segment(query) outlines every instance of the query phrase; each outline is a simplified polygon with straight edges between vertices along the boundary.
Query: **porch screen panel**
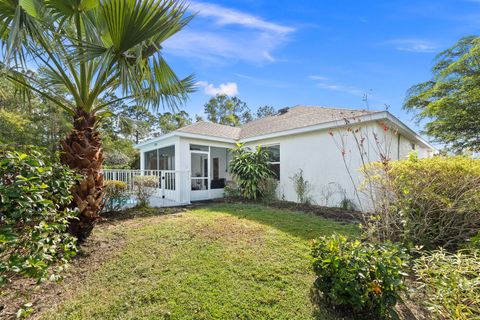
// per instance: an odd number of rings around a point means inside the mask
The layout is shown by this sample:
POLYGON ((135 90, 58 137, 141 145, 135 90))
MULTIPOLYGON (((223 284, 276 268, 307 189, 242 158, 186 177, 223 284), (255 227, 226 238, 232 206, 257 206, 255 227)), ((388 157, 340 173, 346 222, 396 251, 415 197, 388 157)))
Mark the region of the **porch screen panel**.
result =
POLYGON ((158 161, 157 150, 151 150, 153 151, 146 152, 145 155, 145 170, 158 170, 158 161))
POLYGON ((196 153, 191 153, 191 190, 208 190, 208 175, 209 177, 208 168, 208 154, 196 153))

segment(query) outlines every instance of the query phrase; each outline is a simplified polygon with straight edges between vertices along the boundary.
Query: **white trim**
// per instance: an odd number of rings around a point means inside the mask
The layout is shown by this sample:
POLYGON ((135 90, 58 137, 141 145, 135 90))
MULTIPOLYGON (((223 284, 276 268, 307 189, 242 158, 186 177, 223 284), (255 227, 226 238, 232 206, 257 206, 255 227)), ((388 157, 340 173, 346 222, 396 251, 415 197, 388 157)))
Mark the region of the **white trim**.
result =
POLYGON ((174 131, 170 133, 162 136, 161 136, 142 142, 133 146, 136 148, 140 148, 151 143, 159 142, 160 141, 173 137, 179 137, 199 139, 210 141, 224 142, 229 143, 233 143, 233 145, 236 141, 237 140, 207 135, 189 133, 177 131, 174 131))
POLYGON ((426 147, 435 151, 436 149, 422 138, 416 132, 409 128, 398 119, 386 111, 381 111, 354 118, 348 118, 344 120, 337 120, 310 126, 277 132, 241 139, 238 142, 245 143, 292 135, 317 131, 342 127, 349 125, 354 125, 358 123, 363 123, 382 120, 387 120, 398 126, 409 135, 426 147), (356 120, 356 122, 352 122, 346 125, 345 120, 356 120))

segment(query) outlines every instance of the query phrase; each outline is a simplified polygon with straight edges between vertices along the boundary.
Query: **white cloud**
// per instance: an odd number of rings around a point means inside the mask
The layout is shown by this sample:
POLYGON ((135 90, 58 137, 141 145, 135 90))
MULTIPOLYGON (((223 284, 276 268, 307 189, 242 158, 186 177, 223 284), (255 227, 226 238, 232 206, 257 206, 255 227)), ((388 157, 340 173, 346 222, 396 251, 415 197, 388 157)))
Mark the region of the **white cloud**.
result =
POLYGON ((394 39, 386 42, 387 44, 393 46, 394 49, 401 51, 421 53, 427 53, 434 52, 438 51, 439 47, 437 44, 431 41, 422 39, 406 38, 404 39, 394 39))
POLYGON ((280 46, 287 42, 290 34, 296 30, 294 28, 271 22, 247 13, 204 2, 191 2, 189 10, 197 15, 192 22, 192 27, 188 27, 166 41, 164 45, 166 52, 179 56, 198 58, 209 62, 220 63, 234 63, 240 61, 244 61, 256 63, 274 62, 278 60, 274 53, 280 46))
POLYGON ((315 81, 317 86, 323 89, 342 92, 353 95, 358 96, 362 96, 364 95, 366 91, 362 89, 352 86, 345 85, 329 80, 329 78, 323 76, 317 75, 311 75, 307 77, 310 78, 308 79, 315 81))
POLYGON ((320 75, 311 75, 307 77, 311 80, 321 81, 325 81, 329 79, 328 78, 320 75))
POLYGON ((191 11, 197 12, 197 16, 202 17, 213 17, 218 25, 239 25, 250 28, 282 34, 292 32, 296 29, 267 21, 253 15, 220 6, 215 4, 200 2, 192 2, 189 7, 191 11))
POLYGON ((218 86, 220 87, 216 87, 212 84, 207 83, 209 82, 203 81, 198 81, 197 85, 204 88, 204 92, 208 95, 215 96, 219 94, 222 94, 230 96, 234 96, 238 95, 238 88, 237 83, 233 82, 228 82, 224 84, 223 83, 218 86))

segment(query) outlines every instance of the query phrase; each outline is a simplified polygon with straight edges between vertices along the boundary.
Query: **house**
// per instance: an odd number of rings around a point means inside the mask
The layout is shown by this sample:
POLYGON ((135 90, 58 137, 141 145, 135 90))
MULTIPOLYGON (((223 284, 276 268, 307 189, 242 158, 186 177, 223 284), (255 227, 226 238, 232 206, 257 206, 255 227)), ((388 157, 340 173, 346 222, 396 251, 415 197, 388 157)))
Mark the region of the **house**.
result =
POLYGON ((278 114, 250 122, 239 127, 233 127, 201 121, 136 145, 140 152, 141 173, 146 174, 153 172, 165 172, 163 178, 163 199, 170 191, 172 201, 183 203, 193 201, 219 198, 224 196, 224 187, 232 178, 229 171, 230 149, 242 142, 246 147, 261 146, 267 148, 271 156, 271 167, 279 181, 278 196, 288 201, 296 201, 297 197, 291 177, 302 170, 303 176, 311 185, 311 197, 316 203, 326 205, 336 205, 343 199, 349 199, 357 203, 357 188, 361 178, 360 169, 363 162, 381 160, 382 156, 393 160, 405 158, 411 151, 415 151, 419 157, 430 157, 435 149, 411 129, 387 111, 352 110, 348 109, 307 106, 297 106, 280 110, 278 114))

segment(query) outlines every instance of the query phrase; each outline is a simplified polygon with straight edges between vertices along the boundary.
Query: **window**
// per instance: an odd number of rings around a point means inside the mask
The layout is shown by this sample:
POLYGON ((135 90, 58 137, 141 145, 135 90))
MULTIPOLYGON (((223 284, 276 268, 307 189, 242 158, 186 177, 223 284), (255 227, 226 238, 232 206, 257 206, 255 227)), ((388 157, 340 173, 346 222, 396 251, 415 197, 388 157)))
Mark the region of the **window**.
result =
POLYGON ((270 168, 274 173, 275 178, 280 181, 280 145, 272 145, 270 146, 266 146, 264 147, 268 153, 269 155, 270 164, 270 168))

